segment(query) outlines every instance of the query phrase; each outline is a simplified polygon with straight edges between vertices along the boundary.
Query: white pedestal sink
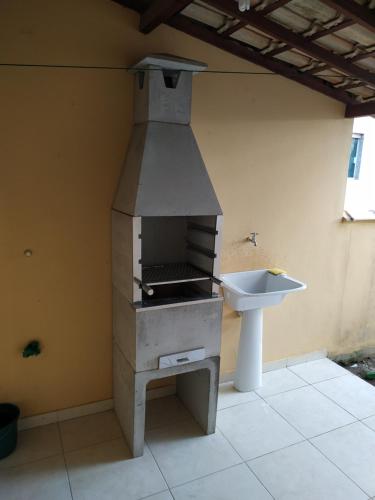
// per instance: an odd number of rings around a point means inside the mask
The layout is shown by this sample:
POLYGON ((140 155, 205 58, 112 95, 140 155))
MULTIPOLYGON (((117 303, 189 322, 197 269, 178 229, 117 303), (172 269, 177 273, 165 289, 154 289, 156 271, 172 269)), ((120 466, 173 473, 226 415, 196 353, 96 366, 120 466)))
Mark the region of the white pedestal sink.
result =
POLYGON ((225 301, 235 310, 243 313, 242 318, 240 340, 234 384, 236 389, 242 392, 251 391, 262 386, 262 347, 263 325, 263 308, 281 303, 285 296, 290 293, 304 290, 307 285, 284 274, 274 275, 266 270, 257 270, 225 274, 221 276, 225 301))

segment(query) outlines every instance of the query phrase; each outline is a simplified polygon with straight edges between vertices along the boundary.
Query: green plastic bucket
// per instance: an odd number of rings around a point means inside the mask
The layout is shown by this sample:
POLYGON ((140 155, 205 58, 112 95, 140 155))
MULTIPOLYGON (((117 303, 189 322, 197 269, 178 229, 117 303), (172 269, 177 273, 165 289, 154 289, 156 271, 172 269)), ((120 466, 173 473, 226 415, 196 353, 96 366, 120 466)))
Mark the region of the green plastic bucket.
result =
POLYGON ((17 441, 17 425, 20 412, 19 408, 15 405, 10 403, 2 403, 0 406, 0 459, 7 457, 11 453, 13 452, 16 447, 17 441))

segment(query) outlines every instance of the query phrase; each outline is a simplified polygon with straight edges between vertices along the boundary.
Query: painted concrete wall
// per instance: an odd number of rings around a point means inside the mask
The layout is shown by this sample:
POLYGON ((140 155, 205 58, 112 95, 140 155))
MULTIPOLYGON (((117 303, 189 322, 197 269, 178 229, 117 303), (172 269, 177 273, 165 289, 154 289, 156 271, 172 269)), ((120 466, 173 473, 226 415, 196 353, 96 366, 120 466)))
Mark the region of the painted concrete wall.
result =
MULTIPOLYGON (((0 67, 1 164, 0 200, 1 332, 0 399, 19 402, 26 416, 111 397, 111 254, 110 209, 132 125, 132 77, 122 70, 68 69, 0 67), (20 354, 25 342, 35 337, 41 339, 44 353, 35 359, 23 359, 20 354), (26 248, 34 250, 31 258, 23 256, 26 248)), ((343 119, 343 105, 277 76, 259 76, 204 74, 194 79, 192 125, 225 215, 222 271, 226 272, 270 266, 280 266, 308 284, 308 291, 288 298, 282 305, 265 312, 265 362, 325 348, 340 353, 374 342, 375 327, 374 300, 374 271, 375 225, 341 224, 352 121, 343 119), (251 230, 259 232, 259 245, 256 249, 244 240, 251 230)), ((2 0, 0 7, 0 62, 127 66, 149 52, 165 52, 206 61, 211 69, 248 71, 260 69, 167 27, 160 27, 148 37, 137 33, 138 15, 108 0, 30 0, 2 0)), ((222 371, 234 370, 240 319, 226 308, 223 327, 222 371)))

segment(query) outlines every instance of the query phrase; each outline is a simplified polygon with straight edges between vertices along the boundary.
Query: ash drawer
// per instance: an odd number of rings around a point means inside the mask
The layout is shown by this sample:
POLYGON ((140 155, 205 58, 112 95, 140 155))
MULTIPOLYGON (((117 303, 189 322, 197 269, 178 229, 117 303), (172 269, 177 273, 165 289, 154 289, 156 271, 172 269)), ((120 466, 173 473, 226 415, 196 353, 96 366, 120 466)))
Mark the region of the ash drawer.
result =
POLYGON ((181 353, 204 348, 206 357, 216 356, 220 354, 221 334, 222 300, 218 298, 205 302, 176 305, 158 309, 136 309, 136 340, 135 367, 136 371, 141 371, 159 368, 159 358, 172 353, 181 353))
POLYGON ((202 348, 192 350, 161 356, 159 358, 159 369, 175 366, 202 360, 205 359, 205 350, 206 349, 202 348))

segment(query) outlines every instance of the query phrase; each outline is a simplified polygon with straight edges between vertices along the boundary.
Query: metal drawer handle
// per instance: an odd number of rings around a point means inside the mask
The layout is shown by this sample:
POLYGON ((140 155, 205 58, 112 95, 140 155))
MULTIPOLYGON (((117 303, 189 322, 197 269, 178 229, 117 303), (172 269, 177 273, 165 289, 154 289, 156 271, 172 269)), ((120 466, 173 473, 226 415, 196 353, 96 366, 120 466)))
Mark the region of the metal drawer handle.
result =
POLYGON ((182 362, 186 362, 190 360, 189 359, 188 357, 182 357, 184 358, 180 358, 176 360, 178 363, 182 362))

